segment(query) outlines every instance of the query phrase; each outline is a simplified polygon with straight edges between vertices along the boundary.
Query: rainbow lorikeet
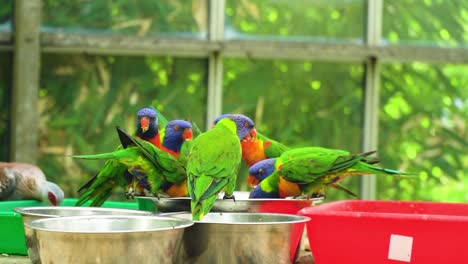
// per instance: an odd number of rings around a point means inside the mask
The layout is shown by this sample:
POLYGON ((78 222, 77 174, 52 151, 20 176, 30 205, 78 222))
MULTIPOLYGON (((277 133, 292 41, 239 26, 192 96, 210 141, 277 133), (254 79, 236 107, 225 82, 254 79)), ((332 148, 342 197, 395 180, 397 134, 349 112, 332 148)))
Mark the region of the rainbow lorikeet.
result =
POLYGON ((151 108, 142 108, 137 112, 136 129, 135 136, 143 140, 147 141, 160 148, 161 146, 161 141, 159 133, 158 120, 157 112, 151 108))
POLYGON ((378 160, 368 157, 376 151, 360 154, 352 155, 348 152, 343 150, 330 149, 317 147, 307 147, 295 149, 284 152, 279 158, 265 160, 256 164, 249 169, 250 177, 255 177, 260 182, 250 194, 250 198, 283 198, 292 196, 295 197, 299 196, 312 197, 324 196, 324 191, 326 187, 330 186, 344 191, 351 195, 356 196, 355 194, 339 184, 339 181, 348 176, 371 174, 378 174, 404 176, 412 174, 384 168, 374 165, 378 160))
POLYGON ((224 190, 224 198, 234 198, 233 194, 235 186, 237 174, 241 160, 241 149, 240 142, 241 140, 255 137, 256 133, 253 121, 249 118, 243 115, 235 114, 229 114, 219 120, 212 129, 200 134, 194 141, 188 158, 187 169, 188 187, 191 200, 191 210, 193 220, 200 220, 210 211, 214 204, 218 193, 224 190))
MULTIPOLYGON (((127 188, 131 187, 133 180, 133 176, 127 171, 127 167, 115 160, 108 160, 100 171, 79 188, 78 192, 82 193, 76 204, 78 206, 82 205, 92 199, 91 206, 101 206, 108 198, 112 193, 116 186, 120 186, 123 188, 127 188)), ((135 136, 144 140, 148 141, 157 146, 161 146, 159 136, 158 121, 156 113, 152 108, 142 108, 137 113, 135 136)), ((128 145, 122 144, 116 150, 125 149, 128 145)))
MULTIPOLYGON (((183 120, 172 120, 166 124, 165 129, 161 131, 160 135, 162 140, 161 150, 171 155, 178 160, 177 164, 181 163, 184 167, 186 166, 188 153, 192 142, 193 137, 192 126, 190 122, 183 120)), ((134 175, 133 185, 133 190, 140 194, 144 193, 143 188, 150 192, 154 192, 155 189, 158 189, 157 184, 152 184, 152 185, 147 183, 148 175, 149 173, 144 170, 137 170, 133 169, 134 175)), ((174 185, 172 181, 167 181, 162 188, 162 192, 172 197, 187 196, 186 183, 185 180, 181 186, 174 185)), ((161 173, 166 176, 167 172, 163 169, 161 173)), ((133 161, 129 164, 135 169, 135 164, 131 164, 133 161)), ((157 155, 161 155, 166 156, 158 151, 157 155)))
POLYGON ((289 148, 283 144, 257 132, 257 136, 252 140, 247 140, 241 141, 242 153, 242 158, 248 167, 249 167, 258 162, 270 158, 275 158, 280 156, 285 151, 289 150, 289 148))
MULTIPOLYGON (((257 131, 256 135, 253 139, 243 140, 241 141, 242 155, 242 159, 249 168, 254 164, 262 160, 279 157, 285 151, 289 150, 289 147, 283 144, 264 135, 257 131)), ((222 114, 215 119, 214 124, 215 124, 222 118, 227 114, 222 114)), ((253 184, 248 182, 249 186, 253 184)), ((248 178, 249 181, 252 178, 248 178)))
POLYGON ((127 145, 127 148, 118 150, 113 152, 100 154, 75 156, 76 158, 91 159, 107 159, 116 160, 125 166, 127 170, 133 177, 133 182, 156 196, 162 195, 171 197, 186 196, 188 193, 186 183, 186 173, 185 166, 178 161, 173 155, 158 148, 146 141, 132 137, 118 127, 117 129, 121 143, 127 145))

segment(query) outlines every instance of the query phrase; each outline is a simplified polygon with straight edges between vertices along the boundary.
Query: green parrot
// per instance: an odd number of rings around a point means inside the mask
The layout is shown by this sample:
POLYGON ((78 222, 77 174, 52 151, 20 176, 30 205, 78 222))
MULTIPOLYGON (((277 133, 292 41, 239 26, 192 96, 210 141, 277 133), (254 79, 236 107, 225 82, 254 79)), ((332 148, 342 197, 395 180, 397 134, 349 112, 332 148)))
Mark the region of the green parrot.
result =
POLYGON ((121 142, 129 142, 127 148, 108 153, 89 155, 74 156, 75 158, 88 159, 104 159, 115 160, 124 165, 127 171, 133 176, 134 182, 152 194, 159 197, 161 195, 172 197, 188 196, 186 181, 186 173, 185 166, 176 159, 171 153, 163 151, 147 141, 132 137, 118 127, 117 129, 121 142))
MULTIPOLYGON (((115 160, 108 160, 100 171, 79 188, 78 192, 81 193, 80 197, 75 205, 80 206, 92 199, 91 206, 101 206, 110 196, 115 188, 119 186, 126 189, 132 184, 133 176, 128 172, 126 167, 115 160)), ((156 145, 160 145, 160 141, 158 125, 158 119, 155 111, 150 108, 142 108, 137 113, 135 136, 148 141, 156 145)), ((126 142, 118 146, 117 150, 125 149, 130 142, 126 142)))
POLYGON ((355 194, 343 186, 339 184, 339 181, 348 176, 371 174, 386 175, 396 175, 402 177, 408 176, 413 174, 379 167, 374 165, 379 160, 369 157, 374 151, 355 155, 351 155, 348 151, 316 147, 308 147, 304 148, 293 149, 285 152, 278 158, 268 159, 257 163, 249 168, 249 177, 255 178, 259 183, 250 194, 250 198, 283 198, 292 196, 317 197, 324 196, 324 191, 326 187, 330 186, 346 192, 351 195, 356 196, 355 194))
POLYGON ((224 199, 234 198, 233 194, 235 186, 237 174, 241 160, 241 148, 240 141, 246 139, 256 137, 253 120, 243 115, 235 114, 230 114, 219 120, 213 128, 201 134, 194 139, 193 145, 189 154, 187 166, 188 189, 191 199, 191 210, 193 220, 200 220, 210 211, 214 204, 218 193, 224 190, 224 199))
MULTIPOLYGON (((248 167, 249 167, 258 162, 265 159, 278 157, 284 152, 290 149, 290 148, 283 144, 264 135, 257 131, 255 137, 251 139, 241 140, 242 154, 242 159, 248 167)), ((215 119, 214 124, 227 115, 228 114, 222 114, 215 119)))

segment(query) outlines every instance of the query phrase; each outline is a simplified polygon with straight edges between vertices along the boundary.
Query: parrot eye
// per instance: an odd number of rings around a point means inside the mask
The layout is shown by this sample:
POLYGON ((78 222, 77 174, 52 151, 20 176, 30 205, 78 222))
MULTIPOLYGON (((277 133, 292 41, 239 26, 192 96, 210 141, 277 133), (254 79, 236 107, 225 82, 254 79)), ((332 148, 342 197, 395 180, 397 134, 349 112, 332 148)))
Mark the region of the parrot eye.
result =
POLYGON ((244 122, 244 123, 244 127, 247 128, 251 128, 254 127, 249 124, 250 123, 244 122))
POLYGON ((264 172, 264 169, 259 169, 259 174, 264 174, 265 170, 264 172))
POLYGON ((174 130, 179 131, 181 129, 179 125, 174 125, 173 128, 174 130))

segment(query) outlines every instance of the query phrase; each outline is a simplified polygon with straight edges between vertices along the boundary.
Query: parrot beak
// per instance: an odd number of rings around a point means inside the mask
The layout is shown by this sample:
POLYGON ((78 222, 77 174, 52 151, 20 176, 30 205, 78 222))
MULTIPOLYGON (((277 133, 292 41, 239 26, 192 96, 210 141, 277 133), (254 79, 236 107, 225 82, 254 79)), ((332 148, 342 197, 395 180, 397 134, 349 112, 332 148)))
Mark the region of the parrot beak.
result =
POLYGON ((185 131, 183 133, 182 137, 184 141, 188 141, 193 139, 193 133, 192 129, 188 128, 189 129, 185 129, 185 131))
POLYGON ((140 123, 143 134, 145 132, 149 129, 149 125, 150 121, 148 117, 144 116, 140 119, 140 123))
POLYGON ((254 128, 252 129, 251 129, 249 133, 250 139, 250 141, 254 141, 256 139, 257 135, 256 129, 254 128))
POLYGON ((253 188, 259 184, 260 182, 257 178, 251 175, 249 175, 247 179, 247 183, 250 188, 253 188))
POLYGON ((251 142, 255 141, 257 134, 255 129, 251 129, 247 135, 240 141, 245 142, 251 142))

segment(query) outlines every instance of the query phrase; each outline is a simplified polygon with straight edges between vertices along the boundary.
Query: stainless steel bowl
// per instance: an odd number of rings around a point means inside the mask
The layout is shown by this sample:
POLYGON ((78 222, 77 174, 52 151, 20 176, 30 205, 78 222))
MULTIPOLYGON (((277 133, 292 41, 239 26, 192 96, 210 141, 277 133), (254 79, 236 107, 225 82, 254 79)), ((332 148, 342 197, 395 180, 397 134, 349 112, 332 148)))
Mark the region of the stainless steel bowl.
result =
MULTIPOLYGON (((294 261, 297 244, 293 245, 302 235, 305 223, 311 219, 294 215, 282 214, 260 213, 209 213, 204 217, 202 221, 195 221, 194 225, 185 229, 181 246, 176 254, 176 263, 281 263, 290 263, 294 261)), ((191 213, 173 213, 165 215, 186 219, 191 219, 191 213)))
POLYGON ((153 213, 146 211, 135 210, 127 209, 109 208, 91 207, 84 207, 62 206, 37 206, 33 207, 21 207, 15 208, 15 211, 21 214, 23 219, 23 223, 36 219, 57 217, 76 216, 106 215, 153 215, 153 213))
POLYGON ((92 215, 94 216, 78 216, 37 219, 24 224, 32 230, 27 240, 37 251, 38 259, 32 259, 32 263, 156 263, 175 263, 175 253, 180 246, 183 230, 194 224, 190 220, 159 216, 92 215))
MULTIPOLYGON (((323 198, 303 199, 248 199, 249 192, 234 192, 235 200, 229 199, 222 199, 222 196, 219 196, 210 212, 270 212, 277 213, 294 214, 301 209, 307 207, 312 206, 313 204, 321 202, 323 198)), ((190 197, 168 198, 146 197, 136 197, 139 204, 140 209, 161 213, 172 212, 187 212, 191 210, 190 205, 190 197)))
MULTIPOLYGON (((21 207, 15 208, 16 212, 22 215, 23 224, 27 223, 33 220, 48 218, 54 218, 72 216, 81 216, 104 215, 134 215, 147 216, 154 215, 152 212, 126 209, 109 208, 87 207, 47 206, 37 206, 35 207, 21 207)), ((24 225, 24 229, 28 251, 28 255, 32 262, 37 263, 38 259, 36 245, 32 245, 28 238, 32 236, 32 230, 25 225, 24 225)))

